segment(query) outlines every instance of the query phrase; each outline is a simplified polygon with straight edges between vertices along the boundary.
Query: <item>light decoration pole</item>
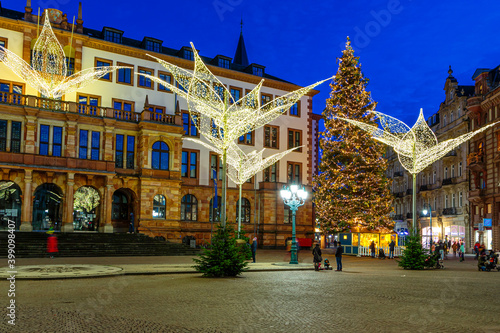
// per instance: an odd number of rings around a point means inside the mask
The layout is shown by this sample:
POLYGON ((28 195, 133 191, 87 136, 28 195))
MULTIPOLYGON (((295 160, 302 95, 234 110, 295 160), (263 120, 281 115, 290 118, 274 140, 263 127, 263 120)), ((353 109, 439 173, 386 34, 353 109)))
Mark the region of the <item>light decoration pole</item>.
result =
POLYGON ((290 185, 289 187, 285 186, 283 188, 280 192, 280 194, 285 204, 289 206, 292 213, 292 236, 291 255, 290 264, 298 264, 297 248, 296 239, 296 225, 295 220, 296 216, 296 212, 299 207, 305 204, 305 201, 307 197, 307 191, 305 191, 304 187, 300 187, 300 189, 298 185, 290 185))
POLYGON ((399 160, 401 164, 413 177, 413 199, 412 197, 413 208, 412 212, 413 232, 416 232, 416 217, 417 213, 416 204, 416 180, 417 174, 436 161, 442 158, 450 151, 468 140, 477 134, 482 132, 498 123, 496 122, 472 132, 467 133, 455 138, 438 143, 436 135, 430 128, 424 118, 422 109, 420 109, 420 113, 416 122, 412 128, 399 120, 386 114, 375 111, 369 111, 368 113, 375 116, 375 120, 378 121, 378 125, 374 125, 351 119, 336 117, 357 126, 362 129, 371 134, 373 138, 387 145, 391 146, 398 155, 399 160))
POLYGON ((240 99, 236 100, 228 89, 208 68, 203 62, 193 44, 191 42, 194 58, 194 68, 192 72, 152 56, 171 73, 177 85, 147 74, 137 73, 168 88, 187 101, 192 121, 210 145, 218 148, 223 165, 222 206, 221 222, 224 227, 226 222, 227 153, 230 146, 241 136, 267 124, 284 113, 302 97, 318 85, 328 80, 324 80, 288 93, 261 106, 260 92, 264 79, 251 91, 240 99))
POLYGON ((35 43, 32 52, 32 65, 29 64, 20 57, 15 54, 4 47, 0 45, 0 60, 17 75, 24 80, 29 85, 38 91, 44 98, 58 99, 67 93, 72 92, 86 86, 96 80, 117 69, 127 67, 115 66, 107 66, 91 68, 83 70, 70 76, 67 76, 67 59, 61 45, 54 34, 51 27, 48 12, 46 10, 44 24, 42 30, 35 43))
MULTIPOLYGON (((237 144, 233 143, 227 151, 227 162, 228 166, 227 175, 233 182, 239 186, 238 225, 238 234, 241 230, 241 224, 242 216, 241 212, 242 200, 242 185, 249 179, 261 171, 272 165, 289 153, 301 147, 297 147, 265 157, 263 157, 266 148, 259 151, 255 150, 249 153, 245 153, 237 144)), ((210 150, 215 152, 221 156, 222 152, 220 148, 209 144, 199 139, 189 138, 185 138, 185 140, 194 142, 204 146, 210 150)))
POLYGON ((427 204, 424 203, 422 214, 427 215, 427 212, 429 212, 430 224, 430 237, 429 246, 429 250, 431 249, 433 240, 432 225, 432 209, 430 204, 431 203, 427 204), (428 211, 426 207, 426 205, 429 209, 428 211))

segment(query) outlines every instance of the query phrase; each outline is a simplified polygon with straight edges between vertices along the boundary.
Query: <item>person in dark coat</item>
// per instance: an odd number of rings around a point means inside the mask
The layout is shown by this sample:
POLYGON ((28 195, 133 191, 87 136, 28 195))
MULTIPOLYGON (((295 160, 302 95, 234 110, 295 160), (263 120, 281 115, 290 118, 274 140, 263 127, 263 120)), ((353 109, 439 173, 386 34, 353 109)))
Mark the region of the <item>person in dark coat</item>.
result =
POLYGON ((318 242, 312 252, 314 265, 316 271, 319 271, 319 263, 321 263, 322 259, 322 253, 319 245, 318 242))
POLYGON ((395 242, 393 239, 389 245, 389 259, 394 259, 394 252, 395 246, 395 242))
POLYGON ((342 262, 343 246, 342 248, 341 243, 339 240, 338 245, 335 255, 337 264, 337 270, 335 271, 342 271, 342 262))
POLYGON ((254 237, 253 240, 251 247, 252 256, 253 260, 253 263, 257 262, 256 261, 256 257, 257 243, 257 237, 254 237))
POLYGON ((372 241, 369 247, 372 259, 373 258, 375 257, 375 243, 376 242, 372 241))

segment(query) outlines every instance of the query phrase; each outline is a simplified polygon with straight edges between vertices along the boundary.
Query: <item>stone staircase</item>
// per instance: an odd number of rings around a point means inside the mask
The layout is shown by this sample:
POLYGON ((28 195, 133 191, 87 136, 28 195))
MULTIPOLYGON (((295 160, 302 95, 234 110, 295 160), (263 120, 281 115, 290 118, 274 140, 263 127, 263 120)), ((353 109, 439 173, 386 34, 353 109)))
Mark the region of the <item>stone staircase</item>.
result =
MULTIPOLYGON (((58 256, 63 257, 95 257, 118 256, 180 256, 185 255, 192 256, 198 254, 200 250, 191 248, 184 244, 166 242, 162 240, 154 239, 143 234, 103 233, 55 233, 58 239, 58 246, 59 252, 58 256)), ((42 232, 15 232, 15 258, 34 258, 47 256, 46 247, 48 234, 42 232)), ((0 257, 7 257, 8 251, 7 243, 8 232, 1 232, 0 233, 0 257)))

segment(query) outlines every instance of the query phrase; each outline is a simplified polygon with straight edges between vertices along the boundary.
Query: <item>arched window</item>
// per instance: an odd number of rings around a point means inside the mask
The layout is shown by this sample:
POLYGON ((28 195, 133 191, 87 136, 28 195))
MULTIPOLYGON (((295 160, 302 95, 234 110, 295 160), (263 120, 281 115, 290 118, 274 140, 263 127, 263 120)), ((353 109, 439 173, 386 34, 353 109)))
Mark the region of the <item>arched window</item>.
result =
POLYGON ((186 194, 188 195, 183 196, 181 200, 181 220, 186 221, 197 221, 197 208, 198 210, 197 200, 195 196, 190 194, 186 194))
POLYGON ((221 196, 217 196, 216 201, 215 203, 213 197, 210 201, 210 215, 209 217, 211 222, 220 222, 221 203, 222 201, 221 196))
POLYGON ((52 227, 55 230, 60 230, 62 221, 63 205, 63 192, 56 184, 50 183, 46 183, 37 187, 34 194, 33 203, 33 223, 32 221, 33 230, 47 230, 52 227))
POLYGON ((153 169, 164 170, 169 170, 169 148, 167 144, 163 142, 159 141, 155 143, 154 143, 152 147, 153 148, 152 153, 152 167, 153 169))
POLYGON ((129 214, 128 212, 129 206, 127 197, 124 192, 118 190, 113 194, 112 201, 112 220, 120 220, 127 221, 128 219, 129 214))
MULTIPOLYGON (((250 223, 251 209, 250 203, 248 199, 244 198, 242 198, 242 202, 241 207, 242 217, 241 222, 246 223, 250 223)), ((236 210, 236 220, 239 221, 239 200, 237 201, 236 210)))
POLYGON ((9 229, 8 220, 15 221, 15 229, 18 231, 21 223, 20 219, 21 215, 21 197, 22 193, 20 187, 12 181, 0 181, 0 211, 3 212, 3 217, 0 221, 0 230, 5 230, 9 229))
POLYGON ((155 195, 153 201, 153 218, 162 219, 166 218, 166 201, 165 196, 161 195, 155 195))

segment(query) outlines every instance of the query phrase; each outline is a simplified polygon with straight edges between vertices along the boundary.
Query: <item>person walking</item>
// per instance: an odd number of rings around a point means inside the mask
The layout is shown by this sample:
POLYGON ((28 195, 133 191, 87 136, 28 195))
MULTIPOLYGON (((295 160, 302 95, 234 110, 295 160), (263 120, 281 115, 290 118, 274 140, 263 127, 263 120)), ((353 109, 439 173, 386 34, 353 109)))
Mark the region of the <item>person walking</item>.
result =
POLYGON ((457 254, 457 246, 458 248, 456 241, 454 241, 452 247, 454 255, 455 258, 457 254))
POLYGON ((322 260, 322 253, 318 242, 316 245, 312 252, 315 271, 319 271, 319 267, 322 260))
POLYGON ((335 253, 336 260, 337 266, 337 270, 335 271, 342 271, 342 262, 343 246, 342 248, 341 243, 339 240, 338 244, 337 249, 335 253))
POLYGON ((438 247, 439 251, 438 252, 441 260, 444 260, 444 243, 441 241, 439 241, 439 243, 438 247))
POLYGON ((49 255, 51 259, 53 259, 55 254, 59 253, 58 252, 58 243, 56 235, 55 236, 53 228, 50 228, 48 232, 47 230, 47 234, 49 235, 47 239, 47 252, 49 255))
POLYGON ((461 262, 465 260, 465 246, 463 242, 461 242, 460 249, 460 259, 461 257, 460 262, 461 262))
POLYGON ((478 260, 479 255, 479 251, 480 243, 478 242, 476 242, 474 246, 475 260, 478 260))
POLYGON ((372 241, 369 247, 371 256, 373 258, 375 258, 375 243, 372 239, 372 241))
POLYGON ((253 240, 251 247, 252 256, 253 260, 253 263, 257 262, 256 261, 256 257, 257 243, 257 237, 254 237, 253 240))
POLYGON ((393 239, 389 245, 389 259, 394 259, 394 252, 395 246, 395 242, 393 239))

